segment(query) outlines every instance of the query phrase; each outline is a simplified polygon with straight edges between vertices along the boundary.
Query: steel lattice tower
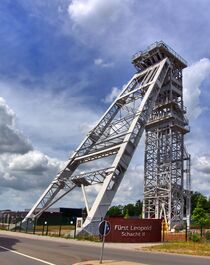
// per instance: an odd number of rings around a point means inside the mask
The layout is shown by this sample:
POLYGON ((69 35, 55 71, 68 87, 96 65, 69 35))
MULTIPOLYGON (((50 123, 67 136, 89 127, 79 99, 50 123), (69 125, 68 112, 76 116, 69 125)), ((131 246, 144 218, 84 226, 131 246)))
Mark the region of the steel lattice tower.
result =
MULTIPOLYGON (((145 195, 149 194, 145 199, 145 216, 154 218, 153 214, 148 215, 151 210, 150 199, 153 198, 153 204, 155 203, 156 193, 151 192, 154 186, 158 190, 155 186, 157 182, 157 176, 163 176, 166 169, 167 164, 162 165, 157 159, 165 159, 164 152, 168 153, 166 142, 170 141, 173 151, 173 159, 169 160, 171 173, 177 171, 171 175, 173 179, 178 178, 181 180, 176 182, 177 198, 181 198, 177 204, 183 203, 183 180, 182 175, 184 170, 183 165, 184 154, 183 135, 187 131, 185 127, 186 123, 184 116, 182 101, 182 95, 179 91, 180 96, 174 97, 178 102, 167 104, 167 110, 173 108, 179 118, 179 124, 175 123, 173 131, 170 124, 170 134, 159 121, 158 128, 158 137, 154 124, 156 113, 164 113, 160 109, 161 102, 166 105, 167 93, 172 93, 175 89, 172 83, 175 82, 177 91, 181 90, 180 76, 182 67, 183 68, 187 65, 167 46, 162 42, 153 44, 145 53, 139 53, 133 58, 133 62, 138 71, 127 84, 120 94, 111 105, 96 125, 89 133, 66 163, 65 167, 58 174, 35 204, 26 217, 25 221, 30 218, 35 219, 39 217, 44 211, 69 193, 71 194, 76 187, 81 189, 88 214, 81 231, 93 234, 98 234, 98 224, 105 216, 107 211, 110 206, 123 177, 127 169, 144 130, 146 125, 147 136, 146 153, 146 158, 145 195), (92 185, 100 185, 100 189, 92 205, 88 205, 88 199, 86 193, 86 188, 92 185), (157 143, 156 139, 162 139, 162 142, 158 140, 158 145, 164 143, 164 147, 158 148, 157 143), (151 154, 152 149, 156 151, 156 156, 151 154), (150 56, 153 51, 155 52, 154 56, 150 56), (172 162, 175 158, 177 162, 172 162), (179 162, 182 167, 178 166, 179 162), (178 154, 174 153, 178 150, 178 154), (144 57, 145 54, 148 58, 144 57)), ((169 198, 169 191, 166 196, 163 198, 169 198)), ((164 209, 170 205, 165 203, 164 209)), ((171 185, 174 183, 167 178, 171 185)), ((175 188, 171 189, 175 195, 175 188)))
POLYGON ((174 225, 182 223, 185 214, 189 221, 190 211, 190 158, 184 145, 184 135, 189 132, 188 121, 186 117, 186 109, 183 104, 182 69, 187 66, 186 62, 170 48, 161 42, 152 45, 145 51, 135 56, 133 62, 139 71, 155 64, 160 60, 164 58, 168 58, 170 62, 171 66, 167 74, 156 101, 151 115, 145 128, 146 132, 145 149, 144 186, 144 191, 143 218, 164 218, 170 230, 174 225), (186 206, 186 212, 183 211, 186 206))

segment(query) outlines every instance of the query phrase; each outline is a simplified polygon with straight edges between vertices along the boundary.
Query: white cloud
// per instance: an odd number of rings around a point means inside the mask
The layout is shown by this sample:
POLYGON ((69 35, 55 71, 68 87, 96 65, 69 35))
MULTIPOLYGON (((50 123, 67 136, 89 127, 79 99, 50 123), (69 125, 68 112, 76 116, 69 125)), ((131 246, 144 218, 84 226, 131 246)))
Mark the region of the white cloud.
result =
POLYGON ((63 162, 45 155, 38 150, 34 150, 28 139, 17 129, 15 123, 16 117, 14 111, 8 106, 3 98, 0 98, 0 184, 1 182, 0 191, 1 198, 0 203, 0 208, 8 208, 17 209, 29 207, 34 203, 33 198, 30 193, 33 189, 33 194, 37 194, 41 191, 39 190, 47 187, 50 182, 60 169, 63 162))
MULTIPOLYGON (((1 198, 7 196, 15 198, 16 195, 17 200, 13 200, 13 204, 10 208, 15 209, 26 208, 30 208, 35 202, 60 170, 64 162, 45 154, 46 149, 51 153, 64 153, 71 151, 68 145, 71 144, 73 150, 79 144, 80 138, 84 138, 84 130, 87 131, 100 114, 93 111, 83 104, 84 97, 73 97, 65 92, 55 95, 47 90, 43 91, 37 90, 38 91, 26 90, 21 87, 17 87, 0 83, 0 93, 5 95, 13 106, 13 109, 17 110, 18 123, 18 127, 25 130, 36 145, 34 148, 26 138, 16 127, 16 116, 13 110, 12 110, 1 97, 0 104, 0 116, 1 120, 0 129, 0 136, 6 127, 10 133, 7 133, 7 149, 3 148, 1 141, 5 141, 5 137, 0 137, 0 181, 1 185, 0 190, 1 198), (32 189, 34 196, 29 196, 32 189), (51 152, 52 148, 56 150, 51 152), (50 144, 54 144, 53 148, 50 144), (81 126, 86 128, 81 129, 81 126)), ((82 205, 81 193, 74 192, 71 196, 60 203, 65 206, 70 203, 72 207, 78 207, 82 205)), ((6 204, 5 200, 0 200, 0 208, 9 208, 10 204, 6 204)), ((64 158, 68 159, 66 154, 64 158)))
POLYGON ((58 91, 55 93, 46 89, 44 90, 39 89, 33 90, 29 90, 14 84, 6 84, 0 82, 0 92, 13 108, 16 112, 17 118, 17 126, 23 130, 24 130, 24 134, 28 136, 35 146, 35 148, 50 156, 60 157, 64 160, 70 152, 73 151, 84 137, 87 131, 81 130, 81 124, 93 124, 100 116, 100 109, 96 111, 87 106, 88 98, 87 99, 83 96, 75 96, 71 89, 67 91, 58 91))
POLYGON ((108 63, 104 62, 104 60, 100 58, 98 58, 94 60, 95 65, 100 66, 104 68, 112 67, 114 64, 112 63, 108 63))
POLYGON ((206 174, 208 175, 209 181, 210 179, 210 154, 207 154, 199 156, 198 155, 194 157, 193 162, 194 169, 198 172, 199 172, 205 175, 206 174))
POLYGON ((10 126, 14 126, 14 117, 15 115, 13 110, 9 108, 4 99, 0 97, 0 126, 4 126, 6 125, 10 126))
POLYGON ((15 115, 13 111, 6 103, 3 98, 0 98, 0 153, 23 153, 27 152, 32 149, 32 147, 28 139, 25 138, 20 131, 18 131, 15 127, 15 115))
POLYGON ((41 151, 34 150, 32 146, 22 133, 16 129, 15 124, 15 114, 13 110, 8 106, 3 98, 0 98, 0 116, 1 120, 0 129, 0 174, 1 192, 6 188, 12 188, 15 190, 26 190, 31 188, 36 189, 43 186, 48 184, 47 182, 55 175, 60 168, 61 161, 49 157, 40 152, 41 151))
POLYGON ((114 99, 118 96, 121 91, 122 90, 116 87, 114 87, 111 89, 111 93, 106 96, 104 101, 106 102, 104 103, 109 103, 113 102, 114 99))
POLYGON ((59 170, 62 163, 61 161, 49 157, 44 155, 38 151, 34 150, 29 152, 25 154, 5 154, 0 156, 0 166, 3 170, 0 174, 1 186, 5 188, 11 188, 15 190, 19 190, 24 191, 30 189, 36 190, 39 188, 46 188, 51 180, 53 179, 59 170))
POLYGON ((143 199, 143 195, 144 175, 144 166, 139 164, 137 165, 132 164, 128 169, 117 192, 112 204, 114 205, 121 204, 134 203, 138 200, 140 199, 142 200, 143 199))
POLYGON ((37 173, 41 173, 53 166, 58 166, 59 164, 57 160, 55 159, 51 159, 47 156, 40 152, 36 150, 34 150, 25 154, 16 156, 13 158, 9 164, 9 170, 13 171, 14 172, 21 171, 37 173))
POLYGON ((103 59, 99 58, 97 59, 95 59, 94 62, 96 65, 102 65, 103 63, 103 59))
MULTIPOLYGON (((124 56, 128 53, 130 57, 133 52, 133 48, 135 45, 135 49, 139 50, 139 28, 136 24, 137 19, 133 11, 136 0, 108 0, 104 1, 100 0, 73 0, 70 4, 68 10, 69 16, 72 23, 68 27, 72 29, 73 34, 77 39, 87 46, 94 46, 95 48, 100 50, 101 54, 111 55, 113 59, 119 55, 119 54, 124 56)), ((64 31, 72 31, 68 29, 64 31)))
POLYGON ((184 97, 184 102, 188 109, 188 115, 191 119, 195 119, 199 117, 199 116, 205 109, 200 100, 200 96, 202 92, 201 89, 202 84, 205 80, 210 74, 210 60, 206 58, 204 58, 193 64, 184 70, 184 91, 183 89, 184 97))
POLYGON ((91 123, 89 122, 85 122, 81 123, 79 127, 81 131, 84 135, 87 135, 92 129, 93 131, 93 128, 97 125, 97 121, 91 123))
POLYGON ((98 0, 73 0, 69 6, 68 11, 71 18, 75 23, 92 31, 93 30, 97 27, 97 28, 103 32, 110 22, 112 23, 117 21, 120 15, 126 11, 125 9, 127 4, 130 2, 127 0, 121 1, 123 0, 108 0, 104 1, 98 0), (100 27, 98 26, 102 26, 102 28, 100 27))
POLYGON ((209 196, 210 175, 210 155, 208 152, 207 154, 197 155, 196 154, 192 160, 192 190, 201 192, 202 193, 207 196, 209 196))

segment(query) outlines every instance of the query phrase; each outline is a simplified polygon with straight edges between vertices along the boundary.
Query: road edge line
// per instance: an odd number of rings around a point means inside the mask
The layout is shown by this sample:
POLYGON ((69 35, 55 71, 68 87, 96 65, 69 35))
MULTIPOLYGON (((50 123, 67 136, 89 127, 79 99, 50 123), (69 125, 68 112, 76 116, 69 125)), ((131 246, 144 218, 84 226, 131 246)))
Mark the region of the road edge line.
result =
POLYGON ((44 260, 37 258, 36 258, 32 256, 27 255, 23 253, 15 251, 5 247, 1 246, 0 247, 1 248, 5 250, 9 251, 18 255, 20 255, 34 260, 39 261, 46 264, 51 265, 56 265, 56 264, 48 262, 44 260))

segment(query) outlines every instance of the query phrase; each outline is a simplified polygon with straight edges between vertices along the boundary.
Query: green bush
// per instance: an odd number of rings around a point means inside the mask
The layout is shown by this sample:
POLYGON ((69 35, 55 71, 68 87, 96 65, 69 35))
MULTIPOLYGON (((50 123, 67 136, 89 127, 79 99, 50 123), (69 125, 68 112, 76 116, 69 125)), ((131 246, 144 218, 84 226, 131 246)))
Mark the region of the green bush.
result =
POLYGON ((180 225, 182 224, 178 225, 177 225, 174 227, 175 231, 175 232, 179 232, 183 230, 184 230, 184 225, 180 225))
POLYGON ((190 240, 194 242, 199 242, 200 240, 200 235, 197 233, 190 233, 189 237, 189 241, 190 240))
POLYGON ((210 231, 207 231, 205 235, 207 241, 210 241, 210 231))

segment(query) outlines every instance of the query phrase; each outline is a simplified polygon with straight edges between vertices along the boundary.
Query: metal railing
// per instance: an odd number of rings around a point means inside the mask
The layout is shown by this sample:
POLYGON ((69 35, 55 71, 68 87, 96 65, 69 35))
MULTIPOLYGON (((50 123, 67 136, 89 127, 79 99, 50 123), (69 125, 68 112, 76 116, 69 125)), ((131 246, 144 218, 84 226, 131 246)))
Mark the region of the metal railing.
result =
POLYGON ((132 56, 132 61, 133 61, 139 57, 147 53, 152 50, 152 49, 157 48, 162 46, 163 47, 167 50, 179 60, 184 64, 187 65, 187 61, 184 59, 169 46, 162 41, 157 41, 147 47, 146 50, 137 52, 137 53, 132 56))

